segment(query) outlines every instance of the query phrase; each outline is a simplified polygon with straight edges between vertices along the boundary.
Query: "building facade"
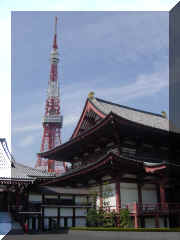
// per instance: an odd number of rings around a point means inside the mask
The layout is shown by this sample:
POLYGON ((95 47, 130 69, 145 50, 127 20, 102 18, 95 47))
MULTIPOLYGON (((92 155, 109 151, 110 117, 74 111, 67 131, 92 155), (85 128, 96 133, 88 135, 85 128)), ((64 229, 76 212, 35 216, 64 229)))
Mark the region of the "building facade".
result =
POLYGON ((54 187, 42 186, 40 185, 56 178, 55 173, 51 173, 26 166, 17 162, 12 158, 11 154, 7 154, 9 151, 5 139, 0 139, 0 234, 3 229, 1 229, 2 223, 7 220, 8 221, 4 223, 9 226, 9 229, 19 233, 24 231, 33 232, 57 230, 61 228, 75 226, 86 226, 86 217, 88 209, 93 206, 92 205, 89 198, 90 194, 88 190, 84 188, 75 188, 52 186, 54 187))
POLYGON ((50 157, 58 161, 63 161, 70 162, 71 166, 66 173, 47 183, 51 185, 55 184, 59 186, 69 186, 74 187, 79 186, 97 190, 98 194, 97 206, 103 208, 107 200, 110 202, 108 211, 116 211, 117 214, 123 208, 128 208, 135 227, 174 227, 180 225, 180 194, 178 153, 179 145, 179 133, 169 133, 169 121, 164 114, 155 114, 123 106, 94 97, 94 93, 90 93, 79 121, 69 141, 49 151, 39 154, 45 158, 50 157), (103 199, 107 192, 107 188, 111 188, 111 193, 108 198, 103 199))

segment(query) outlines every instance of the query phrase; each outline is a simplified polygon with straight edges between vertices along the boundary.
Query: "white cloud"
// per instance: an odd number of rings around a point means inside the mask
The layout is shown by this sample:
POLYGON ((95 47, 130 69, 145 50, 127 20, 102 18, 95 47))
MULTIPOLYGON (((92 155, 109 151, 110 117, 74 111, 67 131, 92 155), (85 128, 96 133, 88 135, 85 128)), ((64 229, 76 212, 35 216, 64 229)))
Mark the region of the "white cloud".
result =
POLYGON ((148 74, 139 74, 136 78, 136 80, 131 83, 127 85, 121 86, 118 88, 100 89, 96 92, 101 96, 105 96, 108 98, 112 98, 112 95, 116 100, 117 101, 126 102, 129 100, 131 100, 146 96, 151 96, 156 93, 169 86, 168 75, 168 65, 166 68, 161 71, 148 74))
POLYGON ((16 126, 12 128, 12 130, 13 134, 20 133, 22 133, 32 131, 40 130, 42 127, 40 124, 40 123, 38 124, 30 125, 22 124, 22 126, 16 126))
POLYGON ((22 140, 21 141, 18 145, 21 147, 26 147, 30 145, 34 142, 35 137, 33 136, 27 136, 22 140))
POLYGON ((65 116, 63 123, 63 124, 65 127, 73 124, 78 120, 78 118, 77 114, 71 114, 73 115, 69 115, 65 116))

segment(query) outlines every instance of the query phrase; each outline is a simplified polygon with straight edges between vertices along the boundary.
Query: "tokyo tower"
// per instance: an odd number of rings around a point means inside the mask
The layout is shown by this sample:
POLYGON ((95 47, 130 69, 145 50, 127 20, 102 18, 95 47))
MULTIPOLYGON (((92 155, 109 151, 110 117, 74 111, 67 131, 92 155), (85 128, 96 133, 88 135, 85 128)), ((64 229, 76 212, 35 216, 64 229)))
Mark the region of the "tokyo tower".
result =
MULTIPOLYGON (((58 72, 58 66, 59 58, 57 42, 57 17, 55 17, 55 28, 53 44, 50 61, 51 61, 50 76, 48 83, 47 100, 46 98, 45 112, 44 117, 42 122, 43 128, 43 134, 40 151, 44 152, 57 146, 61 144, 61 136, 62 120, 63 120, 62 116, 60 112, 60 97, 59 93, 58 72)), ((35 166, 36 168, 44 170, 48 170, 48 172, 55 172, 58 174, 64 173, 65 169, 65 163, 64 163, 49 159, 45 159, 38 156, 38 158, 35 166)))

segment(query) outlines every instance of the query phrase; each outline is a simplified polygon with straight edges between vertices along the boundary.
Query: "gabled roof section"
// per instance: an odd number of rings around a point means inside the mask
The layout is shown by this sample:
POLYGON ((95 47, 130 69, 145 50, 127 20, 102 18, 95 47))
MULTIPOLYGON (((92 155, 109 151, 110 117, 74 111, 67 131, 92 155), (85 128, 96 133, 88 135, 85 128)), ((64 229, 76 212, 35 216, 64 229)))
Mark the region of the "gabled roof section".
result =
POLYGON ((114 113, 119 116, 128 120, 145 125, 151 127, 164 130, 169 131, 169 120, 162 115, 144 111, 136 109, 121 105, 117 104, 94 97, 89 100, 97 110, 106 116, 107 115, 111 112, 114 113))
POLYGON ((106 117, 106 114, 105 114, 95 106, 94 105, 90 100, 90 98, 89 97, 86 101, 83 111, 76 127, 71 137, 71 139, 74 138, 82 133, 82 131, 86 130, 95 125, 96 125, 97 121, 106 117))
POLYGON ((129 120, 133 122, 142 124, 146 126, 155 128, 163 130, 169 131, 169 120, 162 115, 140 110, 133 108, 121 105, 107 101, 104 100, 99 98, 95 98, 92 94, 91 97, 88 96, 82 113, 78 123, 72 135, 71 139, 74 138, 82 133, 82 131, 86 130, 92 127, 96 124, 98 120, 105 118, 108 114, 113 113, 125 119, 129 120), (93 124, 92 119, 94 119, 94 123, 93 124))

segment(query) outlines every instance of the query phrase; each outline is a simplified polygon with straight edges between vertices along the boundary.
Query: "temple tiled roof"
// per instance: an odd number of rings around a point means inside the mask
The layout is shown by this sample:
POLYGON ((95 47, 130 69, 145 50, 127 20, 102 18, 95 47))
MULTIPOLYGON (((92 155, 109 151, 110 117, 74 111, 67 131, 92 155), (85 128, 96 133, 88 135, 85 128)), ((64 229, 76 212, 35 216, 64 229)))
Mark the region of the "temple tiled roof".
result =
POLYGON ((14 163, 14 167, 7 166, 7 168, 1 168, 0 171, 0 179, 20 180, 32 180, 32 181, 37 179, 38 178, 50 178, 56 176, 52 173, 50 173, 46 171, 44 171, 37 169, 26 166, 16 162, 14 163))
POLYGON ((11 168, 11 177, 14 178, 34 178, 51 177, 55 176, 55 174, 53 173, 48 173, 50 172, 39 170, 41 169, 32 168, 28 166, 26 166, 22 164, 15 162, 15 168, 11 168))
POLYGON ((135 122, 148 126, 168 131, 169 129, 169 120, 162 115, 160 114, 156 114, 144 111, 143 111, 128 107, 117 104, 94 97, 95 98, 90 99, 90 100, 95 107, 105 115, 108 115, 111 111, 119 116, 129 120, 135 122))
MULTIPOLYGON (((21 180, 28 181, 28 180, 32 181, 37 179, 38 178, 50 178, 55 176, 55 174, 54 173, 50 173, 46 171, 44 171, 34 168, 18 163, 11 158, 13 157, 9 154, 6 153, 8 153, 8 149, 4 148, 2 144, 0 144, 0 179, 11 180, 21 180)), ((3 140, 2 138, 1 142, 5 142, 4 138, 3 140)))

